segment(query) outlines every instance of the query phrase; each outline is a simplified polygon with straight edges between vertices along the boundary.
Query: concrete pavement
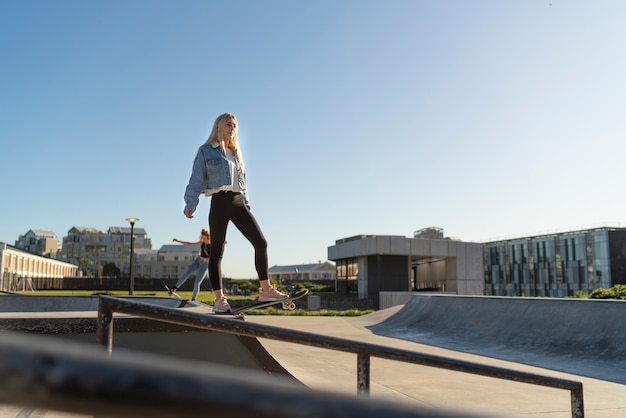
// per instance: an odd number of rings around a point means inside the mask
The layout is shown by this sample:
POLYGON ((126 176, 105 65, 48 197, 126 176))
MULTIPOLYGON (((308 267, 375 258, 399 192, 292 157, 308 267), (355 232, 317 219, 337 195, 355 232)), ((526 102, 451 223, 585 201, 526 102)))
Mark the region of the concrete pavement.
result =
MULTIPOLYGON (((446 408, 452 408, 471 413, 524 417, 571 418, 570 395, 568 391, 549 388, 387 360, 371 358, 371 396, 395 401, 446 408)), ((351 339, 485 364, 584 381, 585 418, 605 418, 626 417, 626 389, 625 385, 479 356, 374 334, 368 327, 380 323, 398 311, 400 306, 366 316, 353 318, 331 317, 247 316, 247 320, 252 322, 351 339)), ((260 339, 271 355, 296 378, 313 389, 331 389, 339 392, 356 394, 356 356, 352 354, 270 340, 260 339)))
MULTIPOLYGON (((361 317, 246 316, 246 321, 349 339, 506 368, 583 381, 585 414, 586 418, 603 418, 626 417, 626 385, 607 379, 600 379, 559 371, 527 365, 520 361, 509 361, 489 355, 472 354, 455 349, 440 347, 410 340, 420 334, 420 327, 434 326, 441 336, 467 338, 468 345, 479 346, 469 330, 443 326, 452 322, 443 320, 445 314, 456 311, 449 307, 438 312, 436 321, 430 324, 423 316, 415 322, 417 309, 409 303, 404 307, 396 307, 361 317), (397 338, 383 335, 395 333, 397 338)), ((371 358, 371 397, 398 402, 459 410, 467 413, 511 417, 571 418, 570 395, 567 391, 387 360, 371 358)), ((356 356, 352 354, 265 339, 259 339, 274 361, 275 360, 298 380, 309 387, 355 395, 357 389, 356 356)), ((85 416, 6 405, 0 405, 0 418, 86 418, 85 416)), ((31 320, 46 318, 50 314, 40 312, 3 314, 8 321, 12 315, 31 320)), ((463 320, 470 321, 485 314, 474 308, 465 307, 463 320)), ((482 327, 480 335, 493 343, 501 330, 494 328, 495 335, 487 335, 488 328, 482 327)), ((54 313, 57 316, 94 316, 95 312, 54 313)), ((441 343, 442 339, 429 334, 430 341, 441 343)), ((551 317, 558 315, 563 309, 549 313, 551 317)), ((563 358, 568 359, 568 352, 562 351, 563 358)), ((431 306, 430 313, 440 309, 431 306)), ((598 316, 586 315, 594 321, 598 316)), ((518 317, 527 309, 517 312, 518 317)), ((617 375, 624 369, 618 368, 617 375)))

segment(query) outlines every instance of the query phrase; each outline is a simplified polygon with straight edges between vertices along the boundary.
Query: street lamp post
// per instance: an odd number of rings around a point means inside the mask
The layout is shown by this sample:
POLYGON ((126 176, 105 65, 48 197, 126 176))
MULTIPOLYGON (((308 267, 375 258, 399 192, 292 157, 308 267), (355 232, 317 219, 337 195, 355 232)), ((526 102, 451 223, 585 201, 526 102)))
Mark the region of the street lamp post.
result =
POLYGON ((134 291, 134 224, 140 220, 137 218, 127 218, 126 221, 130 223, 131 227, 131 232, 130 255, 130 269, 129 276, 130 274, 129 287, 129 295, 133 295, 134 291))

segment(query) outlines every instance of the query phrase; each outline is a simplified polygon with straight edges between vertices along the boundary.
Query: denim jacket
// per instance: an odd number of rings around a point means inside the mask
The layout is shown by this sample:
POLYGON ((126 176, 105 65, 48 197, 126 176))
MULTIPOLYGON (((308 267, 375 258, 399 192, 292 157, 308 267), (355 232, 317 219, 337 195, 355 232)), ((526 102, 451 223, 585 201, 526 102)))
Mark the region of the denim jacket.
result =
MULTIPOLYGON (((223 190, 231 190, 230 186, 232 182, 230 174, 229 164, 225 154, 219 146, 202 145, 199 149, 194 161, 192 172, 189 182, 186 188, 184 197, 186 205, 185 209, 195 210, 199 202, 199 195, 203 193, 208 196, 223 190)), ((246 186, 244 168, 237 162, 236 166, 239 179, 239 185, 245 200, 246 206, 250 207, 246 186)))

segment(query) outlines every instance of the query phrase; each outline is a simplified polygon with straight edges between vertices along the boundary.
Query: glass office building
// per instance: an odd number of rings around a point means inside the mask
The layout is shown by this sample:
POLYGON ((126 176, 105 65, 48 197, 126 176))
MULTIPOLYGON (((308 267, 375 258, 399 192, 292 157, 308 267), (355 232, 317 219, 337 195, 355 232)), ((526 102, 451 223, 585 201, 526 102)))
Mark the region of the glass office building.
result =
POLYGON ((617 284, 626 284, 626 228, 603 227, 595 229, 536 236, 484 243, 485 295, 511 296, 570 297, 581 291, 587 294, 597 288, 609 288, 617 284))

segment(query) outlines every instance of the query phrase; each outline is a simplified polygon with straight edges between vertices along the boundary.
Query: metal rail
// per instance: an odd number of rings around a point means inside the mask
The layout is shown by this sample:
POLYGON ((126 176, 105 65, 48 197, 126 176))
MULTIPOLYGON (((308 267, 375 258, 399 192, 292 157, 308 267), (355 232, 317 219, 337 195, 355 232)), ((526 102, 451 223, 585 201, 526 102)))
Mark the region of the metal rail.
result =
POLYGON ((570 391, 572 418, 584 418, 583 385, 581 381, 566 379, 497 367, 378 345, 316 334, 295 330, 290 330, 242 321, 223 316, 201 314, 107 296, 100 296, 99 301, 96 335, 98 343, 107 347, 110 354, 112 352, 113 330, 113 312, 136 315, 158 321, 168 322, 198 328, 246 336, 271 339, 328 349, 353 353, 357 355, 357 393, 361 396, 368 396, 370 388, 370 357, 400 361, 502 379, 566 390, 570 391))
MULTIPOLYGON (((66 412, 102 418, 145 418, 206 417, 221 416, 237 418, 390 418, 479 418, 473 414, 455 412, 373 399, 364 399, 349 395, 310 390, 287 379, 252 370, 242 373, 236 368, 118 348, 112 356, 103 348, 90 343, 70 341, 57 337, 5 332, 0 340, 0 417, 34 417, 34 409, 49 415, 41 410, 66 412), (8 405, 13 406, 9 415, 6 410, 8 405), (15 406, 23 407, 18 414, 15 406)), ((59 418, 68 415, 55 413, 59 418)))

